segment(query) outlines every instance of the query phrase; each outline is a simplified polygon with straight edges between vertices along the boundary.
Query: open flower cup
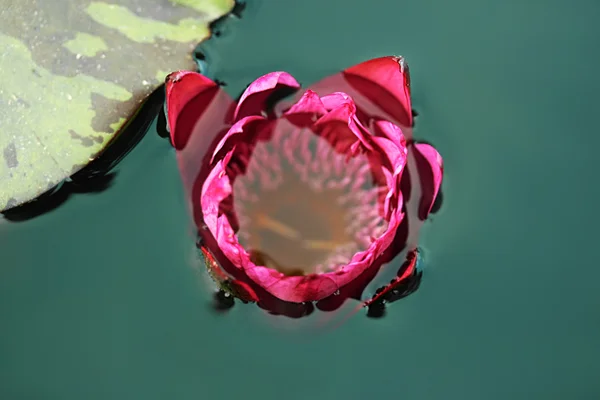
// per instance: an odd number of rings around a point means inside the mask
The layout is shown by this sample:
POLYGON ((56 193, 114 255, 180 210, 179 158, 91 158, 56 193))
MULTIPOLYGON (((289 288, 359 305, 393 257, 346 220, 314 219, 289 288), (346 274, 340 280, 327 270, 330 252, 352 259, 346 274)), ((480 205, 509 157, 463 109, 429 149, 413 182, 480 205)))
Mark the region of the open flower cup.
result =
MULTIPOLYGON (((171 141, 176 150, 180 171, 208 270, 221 289, 246 302, 251 301, 272 313, 296 317, 310 314, 314 309, 335 310, 348 298, 360 300, 367 285, 397 256, 416 249, 418 229, 429 214, 440 188, 443 169, 441 156, 430 144, 413 143, 411 129, 413 125, 408 68, 402 57, 383 57, 361 63, 303 89, 293 76, 285 72, 272 72, 258 78, 248 86, 236 103, 215 82, 196 72, 180 71, 168 75, 166 83, 167 98, 166 112, 171 141)), ((396 286, 415 274, 416 256, 391 273, 396 286)))

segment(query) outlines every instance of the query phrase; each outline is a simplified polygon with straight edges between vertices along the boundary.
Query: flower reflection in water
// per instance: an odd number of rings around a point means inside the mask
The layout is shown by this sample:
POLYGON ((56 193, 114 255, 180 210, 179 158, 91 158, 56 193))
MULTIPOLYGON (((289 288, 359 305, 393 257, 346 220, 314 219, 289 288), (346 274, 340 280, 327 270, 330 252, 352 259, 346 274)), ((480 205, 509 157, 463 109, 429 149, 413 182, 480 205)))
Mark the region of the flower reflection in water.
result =
POLYGON ((172 73, 167 80, 167 118, 172 142, 177 150, 179 166, 201 241, 201 247, 209 272, 220 288, 222 299, 238 298, 245 302, 254 302, 271 313, 297 317, 309 314, 316 308, 328 311, 338 309, 348 297, 363 301, 374 317, 388 302, 414 291, 421 278, 416 269, 417 230, 429 213, 440 188, 442 176, 442 160, 436 150, 428 144, 414 144, 411 139, 412 118, 408 69, 401 57, 384 57, 365 62, 321 81, 304 92, 292 76, 284 72, 270 73, 253 81, 236 104, 213 82, 200 74, 183 71, 172 73), (366 285, 391 273, 381 266, 400 255, 408 256, 401 268, 391 272, 392 280, 369 300, 363 299, 366 285), (272 106, 273 98, 280 98, 282 93, 298 92, 292 101, 281 101, 272 106))

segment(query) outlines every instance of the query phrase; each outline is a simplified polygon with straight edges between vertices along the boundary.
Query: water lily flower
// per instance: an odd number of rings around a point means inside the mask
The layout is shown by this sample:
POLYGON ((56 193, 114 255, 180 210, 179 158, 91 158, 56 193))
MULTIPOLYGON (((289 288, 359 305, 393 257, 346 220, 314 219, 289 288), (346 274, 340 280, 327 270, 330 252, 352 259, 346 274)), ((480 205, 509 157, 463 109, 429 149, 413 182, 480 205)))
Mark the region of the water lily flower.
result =
MULTIPOLYGON (((166 79, 166 113, 171 142, 176 149, 180 172, 200 239, 200 247, 209 272, 221 289, 245 302, 254 302, 271 313, 299 317, 318 309, 335 310, 348 298, 361 299, 366 286, 399 254, 411 251, 412 260, 393 273, 392 285, 398 286, 415 273, 418 229, 430 212, 441 186, 443 167, 441 155, 429 144, 415 143, 412 138, 413 116, 411 106, 409 70, 403 58, 389 56, 366 61, 320 81, 304 90, 292 75, 282 71, 268 73, 252 82, 237 101, 233 101, 218 84, 198 73, 187 71, 172 72, 166 79)), ((380 290, 371 303, 385 291, 380 290)))

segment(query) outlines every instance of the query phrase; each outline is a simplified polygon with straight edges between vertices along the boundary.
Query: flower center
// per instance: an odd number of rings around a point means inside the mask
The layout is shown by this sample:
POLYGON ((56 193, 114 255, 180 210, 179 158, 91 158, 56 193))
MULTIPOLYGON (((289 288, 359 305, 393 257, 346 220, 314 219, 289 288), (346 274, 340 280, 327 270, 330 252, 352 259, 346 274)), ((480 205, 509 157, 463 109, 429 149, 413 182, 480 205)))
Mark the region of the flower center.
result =
POLYGON ((239 156, 243 164, 233 178, 233 207, 226 212, 241 245, 247 250, 253 263, 275 269, 287 275, 301 275, 334 271, 339 267, 348 264, 355 254, 368 248, 373 239, 381 235, 387 229, 387 222, 382 216, 383 201, 387 188, 373 183, 370 162, 364 154, 353 156, 336 151, 329 141, 307 129, 294 128, 280 124, 268 140, 260 140, 255 144, 240 144, 236 151, 248 156, 239 156))

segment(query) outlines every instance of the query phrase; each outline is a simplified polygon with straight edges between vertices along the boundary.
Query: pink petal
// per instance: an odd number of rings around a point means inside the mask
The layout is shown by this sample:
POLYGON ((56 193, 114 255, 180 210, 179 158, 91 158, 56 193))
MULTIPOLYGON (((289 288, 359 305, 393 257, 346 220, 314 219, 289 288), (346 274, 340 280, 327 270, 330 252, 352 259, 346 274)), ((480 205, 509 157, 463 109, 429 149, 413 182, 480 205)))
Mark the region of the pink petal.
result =
POLYGON ((375 132, 380 134, 371 138, 371 140, 377 143, 380 149, 383 150, 393 165, 396 165, 396 161, 400 156, 402 159, 402 167, 406 160, 407 151, 406 142, 400 128, 393 124, 387 121, 381 121, 381 120, 374 123, 375 132))
POLYGON ((369 133, 355 117, 356 108, 352 102, 348 102, 341 105, 328 113, 315 122, 313 129, 325 139, 340 153, 348 153, 358 140, 366 148, 373 149, 366 137, 371 135, 369 133))
POLYGON ((419 218, 423 220, 426 219, 438 194, 441 185, 443 174, 443 161, 441 156, 435 148, 428 144, 419 143, 421 144, 414 144, 415 156, 421 187, 421 198, 419 206, 419 218))
POLYGON ((314 92, 308 89, 302 96, 299 101, 283 114, 286 119, 295 125, 301 127, 312 125, 316 118, 319 118, 327 113, 327 111, 318 95, 314 92))
POLYGON ((325 274, 319 275, 295 276, 286 276, 275 270, 261 266, 257 266, 246 270, 247 275, 270 293, 282 300, 297 303, 301 303, 307 301, 313 301, 321 299, 335 292, 338 288, 337 283, 325 274))
MULTIPOLYGON (((228 160, 220 160, 210 172, 202 187, 201 195, 199 199, 192 199, 200 203, 204 218, 204 222, 214 235, 218 238, 217 226, 217 222, 219 215, 219 206, 220 202, 232 193, 232 187, 229 178, 225 173, 226 164, 228 160)), ((230 152, 228 158, 232 158, 230 152)))
POLYGON ((346 69, 343 73, 350 85, 389 114, 403 126, 412 126, 412 114, 410 94, 410 80, 408 67, 403 58, 389 56, 374 59, 367 61, 346 69))
POLYGON ((401 148, 406 148, 406 140, 402 129, 393 123, 386 120, 376 120, 373 125, 374 131, 377 136, 386 137, 401 148))
POLYGON ((212 155, 210 162, 218 161, 218 155, 224 151, 229 151, 235 143, 241 141, 250 142, 254 139, 251 137, 259 131, 255 128, 267 120, 261 116, 248 116, 239 120, 230 128, 217 145, 212 155))
POLYGON ((314 92, 308 89, 302 96, 300 100, 289 109, 285 114, 286 115, 297 113, 314 113, 320 116, 324 115, 327 111, 318 95, 314 92))
POLYGON ((351 102, 346 102, 329 112, 321 118, 315 123, 315 126, 320 126, 332 122, 338 122, 348 125, 355 113, 355 105, 351 102))
POLYGON ((280 71, 269 73, 255 80, 249 86, 243 93, 234 112, 234 120, 236 121, 247 116, 254 115, 261 115, 261 111, 265 111, 265 104, 269 97, 275 92, 283 88, 296 89, 300 88, 300 86, 293 76, 286 72, 280 71))
POLYGON ((347 94, 343 92, 335 92, 328 95, 323 96, 321 99, 322 103, 328 111, 335 109, 346 103, 353 103, 352 98, 347 94))

